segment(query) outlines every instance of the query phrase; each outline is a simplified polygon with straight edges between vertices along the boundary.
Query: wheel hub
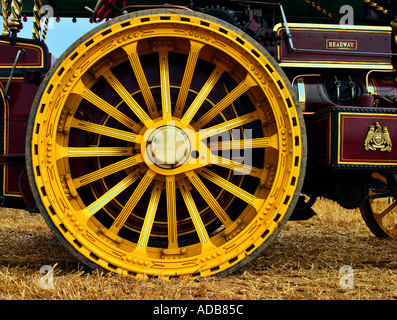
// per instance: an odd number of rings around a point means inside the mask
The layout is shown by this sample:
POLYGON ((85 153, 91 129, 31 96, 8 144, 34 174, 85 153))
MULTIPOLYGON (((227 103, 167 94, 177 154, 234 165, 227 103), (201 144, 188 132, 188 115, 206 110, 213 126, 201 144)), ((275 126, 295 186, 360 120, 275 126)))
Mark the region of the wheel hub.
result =
POLYGON ((172 125, 165 125, 154 130, 149 137, 146 146, 147 154, 151 162, 157 166, 164 169, 174 169, 179 167, 185 163, 189 157, 191 146, 190 141, 186 133, 181 129, 172 125))

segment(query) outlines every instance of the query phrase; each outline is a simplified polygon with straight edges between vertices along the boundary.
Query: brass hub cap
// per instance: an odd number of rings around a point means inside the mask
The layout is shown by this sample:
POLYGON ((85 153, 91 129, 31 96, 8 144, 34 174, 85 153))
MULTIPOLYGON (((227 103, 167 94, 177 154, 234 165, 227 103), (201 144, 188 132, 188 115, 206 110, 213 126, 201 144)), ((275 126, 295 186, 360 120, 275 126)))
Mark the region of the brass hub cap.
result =
POLYGON ((186 133, 181 129, 175 126, 167 125, 156 129, 151 133, 147 142, 146 147, 147 154, 150 161, 157 166, 164 169, 171 169, 178 168, 186 162, 190 154, 190 141, 186 133))

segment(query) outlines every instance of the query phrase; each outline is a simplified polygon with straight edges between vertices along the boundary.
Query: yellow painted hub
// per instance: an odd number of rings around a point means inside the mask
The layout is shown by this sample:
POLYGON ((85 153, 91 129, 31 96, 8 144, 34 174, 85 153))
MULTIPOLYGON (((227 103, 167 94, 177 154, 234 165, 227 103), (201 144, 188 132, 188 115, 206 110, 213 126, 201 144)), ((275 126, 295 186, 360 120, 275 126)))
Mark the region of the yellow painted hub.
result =
POLYGON ((27 148, 27 163, 29 176, 36 201, 48 224, 73 253, 86 264, 135 277, 158 276, 167 278, 178 276, 205 276, 236 270, 258 255, 275 237, 289 217, 300 193, 305 165, 306 141, 301 111, 296 107, 292 89, 282 71, 266 51, 240 31, 220 20, 199 13, 161 9, 124 15, 99 26, 76 42, 55 64, 41 85, 29 122, 27 148))

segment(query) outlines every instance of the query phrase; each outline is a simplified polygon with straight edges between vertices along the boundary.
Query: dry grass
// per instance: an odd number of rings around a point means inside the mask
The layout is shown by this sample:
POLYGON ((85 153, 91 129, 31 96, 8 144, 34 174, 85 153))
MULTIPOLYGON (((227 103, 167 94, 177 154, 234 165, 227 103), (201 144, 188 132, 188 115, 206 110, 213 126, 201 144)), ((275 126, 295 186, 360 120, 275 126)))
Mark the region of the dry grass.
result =
POLYGON ((176 279, 166 282, 160 279, 135 280, 116 275, 104 275, 88 270, 66 251, 49 230, 40 215, 31 215, 21 210, 0 209, 0 299, 134 299, 145 300, 158 299, 162 300, 195 299, 239 299, 243 300, 272 299, 397 299, 397 263, 395 257, 397 242, 393 240, 378 239, 373 236, 365 225, 358 210, 352 211, 344 210, 329 200, 320 200, 314 205, 318 215, 307 221, 289 222, 276 241, 259 258, 232 276, 206 278, 195 281, 191 279, 176 279), (42 275, 39 270, 42 265, 55 265, 54 289, 42 289, 38 283, 42 275), (352 266, 354 273, 354 289, 341 289, 339 269, 344 265, 352 266))

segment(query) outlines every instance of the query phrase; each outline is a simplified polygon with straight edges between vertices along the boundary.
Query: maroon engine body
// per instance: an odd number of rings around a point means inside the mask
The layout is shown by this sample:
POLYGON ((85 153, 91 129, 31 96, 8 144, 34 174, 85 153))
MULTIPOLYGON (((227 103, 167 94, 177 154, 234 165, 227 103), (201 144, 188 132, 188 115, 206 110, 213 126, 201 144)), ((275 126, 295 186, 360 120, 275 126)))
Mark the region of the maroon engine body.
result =
MULTIPOLYGON (((298 18, 304 23, 287 23, 291 18, 288 13, 294 11, 295 2, 286 0, 287 21, 278 13, 276 3, 262 3, 258 1, 243 1, 239 3, 220 1, 195 5, 193 9, 215 16, 239 27, 258 41, 276 60, 286 73, 294 87, 299 103, 303 110, 308 134, 308 164, 303 193, 312 196, 326 196, 349 208, 358 207, 366 195, 360 193, 354 200, 337 197, 335 190, 352 180, 364 185, 373 171, 397 172, 397 148, 391 144, 397 142, 397 91, 394 54, 396 31, 390 24, 391 18, 379 13, 379 8, 367 6, 361 12, 360 25, 340 25, 333 15, 322 10, 327 19, 318 18, 315 25, 309 15, 298 18)), ((27 178, 25 159, 25 134, 31 106, 40 83, 50 67, 51 56, 46 45, 39 41, 0 36, 0 104, 2 108, 0 126, 1 137, 0 142, 0 205, 37 211, 27 178), (20 56, 14 74, 10 75, 16 58, 21 48, 25 51, 20 56)), ((310 8, 316 12, 315 1, 305 1, 314 8, 310 8)))
POLYGON ((304 112, 308 136, 308 167, 305 180, 304 191, 309 196, 324 196, 334 200, 344 207, 349 209, 358 208, 368 196, 368 190, 373 172, 380 171, 386 173, 396 171, 397 159, 397 150, 392 147, 392 141, 397 141, 397 94, 394 52, 395 30, 390 26, 354 26, 319 24, 290 24, 288 31, 284 24, 275 26, 275 30, 280 37, 277 53, 277 58, 293 84, 301 107, 304 112))
POLYGON ((42 79, 50 67, 50 56, 47 46, 41 42, 25 39, 16 39, 12 42, 8 39, 0 38, 0 105, 2 105, 0 127, 1 136, 0 143, 0 174, 1 180, 0 189, 1 205, 9 207, 24 208, 31 210, 36 210, 34 200, 30 188, 26 171, 25 156, 25 150, 26 132, 31 106, 42 79), (6 95, 5 90, 10 77, 16 56, 21 49, 25 50, 20 56, 6 95))

